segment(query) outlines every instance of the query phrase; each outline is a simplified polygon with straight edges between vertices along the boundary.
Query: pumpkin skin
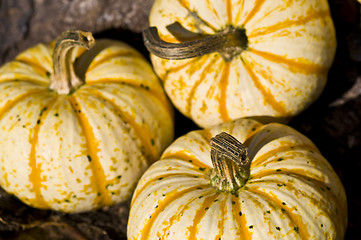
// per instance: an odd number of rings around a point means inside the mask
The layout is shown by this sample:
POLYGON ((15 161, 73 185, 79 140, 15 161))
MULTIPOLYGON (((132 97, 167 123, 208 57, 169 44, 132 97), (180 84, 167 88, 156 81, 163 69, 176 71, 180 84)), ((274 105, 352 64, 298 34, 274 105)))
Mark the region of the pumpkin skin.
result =
POLYGON ((178 21, 187 30, 195 33, 208 34, 212 35, 230 26, 237 28, 244 28, 248 39, 248 47, 230 61, 225 61, 219 53, 213 53, 198 57, 182 60, 169 60, 150 55, 156 73, 162 80, 167 94, 177 109, 201 127, 209 127, 215 124, 245 117, 255 117, 288 118, 296 115, 306 108, 319 97, 326 83, 328 71, 333 61, 336 47, 335 31, 326 0, 317 1, 256 0, 252 1, 238 0, 156 0, 151 10, 149 19, 150 25, 157 27, 162 40, 172 43, 180 43, 166 27, 178 21))
POLYGON ((52 209, 67 212, 77 212, 86 211, 121 202, 129 199, 141 175, 150 164, 159 157, 164 148, 173 140, 173 110, 158 79, 149 64, 139 52, 122 42, 104 39, 97 41, 96 45, 88 52, 76 46, 71 59, 77 58, 75 66, 78 73, 84 74, 85 84, 70 94, 61 94, 49 89, 50 79, 53 73, 52 55, 54 44, 39 44, 19 54, 14 61, 8 63, 0 68, 0 147, 0 183, 5 190, 15 195, 23 202, 33 207, 44 209, 52 209))
POLYGON ((343 239, 347 223, 347 203, 344 189, 338 177, 328 162, 310 140, 290 127, 277 123, 263 125, 253 120, 242 119, 215 126, 209 129, 193 131, 175 140, 165 151, 160 159, 147 169, 137 185, 131 204, 128 226, 128 239, 170 239, 174 240, 189 239, 261 239, 343 239), (221 132, 227 132, 248 146, 248 155, 251 160, 250 177, 243 187, 234 192, 221 191, 210 185, 212 164, 210 156, 210 138, 221 132))

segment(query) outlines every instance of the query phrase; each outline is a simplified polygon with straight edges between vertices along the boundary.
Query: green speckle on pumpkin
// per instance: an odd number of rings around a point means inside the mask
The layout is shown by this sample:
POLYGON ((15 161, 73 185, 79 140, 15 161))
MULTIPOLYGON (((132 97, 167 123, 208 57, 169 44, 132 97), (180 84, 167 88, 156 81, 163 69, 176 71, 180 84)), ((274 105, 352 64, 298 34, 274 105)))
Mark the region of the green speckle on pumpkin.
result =
POLYGON ((280 227, 276 227, 276 228, 279 232, 281 229, 280 227))

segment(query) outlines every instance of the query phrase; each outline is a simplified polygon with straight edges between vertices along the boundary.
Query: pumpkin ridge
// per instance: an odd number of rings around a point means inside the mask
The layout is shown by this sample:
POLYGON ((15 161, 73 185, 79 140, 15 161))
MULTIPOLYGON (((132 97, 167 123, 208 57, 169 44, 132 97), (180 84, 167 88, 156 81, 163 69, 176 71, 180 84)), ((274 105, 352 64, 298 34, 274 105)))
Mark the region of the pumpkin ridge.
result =
POLYGON ((138 89, 148 93, 154 97, 159 100, 159 101, 166 111, 171 117, 172 119, 174 118, 172 113, 173 111, 171 104, 169 104, 167 99, 165 95, 159 91, 155 89, 148 86, 143 86, 142 84, 138 85, 131 79, 118 79, 121 81, 118 81, 113 78, 109 79, 105 78, 96 81, 88 82, 87 81, 87 86, 93 86, 96 90, 97 86, 95 85, 108 84, 114 84, 127 85, 138 89))
POLYGON ((212 25, 199 16, 197 12, 192 11, 190 8, 189 1, 188 4, 186 0, 177 0, 190 14, 193 18, 199 22, 210 28, 214 31, 216 32, 218 30, 216 30, 217 28, 212 25))
MULTIPOLYGON (((250 181, 247 186, 252 188, 257 186, 252 186, 253 183, 274 183, 279 188, 285 188, 288 190, 286 191, 292 190, 294 195, 296 196, 300 195, 305 198, 309 199, 311 204, 317 207, 319 209, 323 209, 322 214, 323 214, 327 215, 327 219, 331 219, 331 217, 332 213, 328 211, 329 209, 322 206, 322 204, 318 203, 313 199, 313 193, 312 192, 312 196, 306 194, 305 192, 301 191, 292 184, 274 179, 258 180, 253 179, 253 181, 250 181)), ((334 195, 329 193, 329 191, 327 191, 326 192, 327 186, 321 182, 317 181, 313 181, 312 183, 316 185, 317 185, 318 188, 323 188, 319 186, 323 186, 324 192, 326 196, 324 196, 320 197, 321 201, 323 199, 328 199, 332 198, 335 203, 339 206, 339 202, 337 199, 334 195)), ((296 179, 307 185, 313 189, 314 189, 316 193, 318 191, 314 188, 317 186, 313 186, 307 181, 304 179, 298 177, 300 176, 290 176, 294 179, 296 179)), ((273 186, 272 189, 274 189, 273 186)), ((321 213, 318 214, 321 215, 321 213)))
POLYGON ((245 9, 244 8, 244 6, 245 0, 238 0, 238 2, 232 7, 236 7, 239 6, 240 11, 237 12, 237 14, 234 20, 234 23, 237 23, 235 24, 239 23, 241 15, 242 15, 242 11, 241 10, 245 9))
POLYGON ((46 77, 48 73, 49 75, 49 71, 43 67, 43 66, 36 62, 31 59, 23 57, 19 58, 18 58, 13 62, 18 62, 27 65, 33 69, 35 73, 36 73, 45 77, 46 77))
POLYGON ((16 81, 20 82, 24 82, 35 85, 43 87, 48 87, 49 84, 43 81, 33 78, 28 78, 20 77, 19 79, 15 79, 11 78, 7 79, 0 79, 0 84, 7 83, 15 82, 16 81))
POLYGON ((103 204, 108 205, 112 204, 112 202, 109 191, 106 188, 107 183, 105 174, 99 159, 98 154, 99 149, 98 143, 94 140, 96 140, 91 126, 88 120, 81 109, 80 105, 74 95, 70 95, 68 99, 72 107, 76 113, 76 117, 78 120, 83 132, 85 139, 89 156, 91 160, 90 162, 90 166, 93 174, 90 177, 90 183, 94 191, 96 191, 96 196, 94 199, 97 205, 103 204))
MULTIPOLYGON (((107 55, 100 59, 95 61, 93 60, 90 64, 86 71, 87 72, 88 72, 94 69, 104 63, 117 57, 131 57, 132 59, 137 58, 144 60, 143 56, 142 56, 138 53, 135 52, 131 50, 128 50, 124 51, 123 49, 123 52, 120 51, 107 55)), ((86 76, 86 73, 85 74, 86 76)))
POLYGON ((298 73, 306 75, 312 75, 312 74, 324 76, 327 75, 328 71, 328 67, 323 67, 315 63, 310 62, 310 61, 303 58, 300 58, 288 59, 284 56, 277 55, 275 54, 262 51, 254 49, 255 48, 249 48, 249 51, 267 60, 287 66, 290 71, 294 73, 298 73))
POLYGON ((254 17, 257 12, 260 12, 261 7, 262 7, 265 2, 265 0, 256 0, 252 9, 248 14, 246 17, 247 18, 243 21, 243 25, 245 25, 254 17))
POLYGON ((102 100, 108 103, 112 108, 113 113, 121 118, 124 123, 129 124, 130 128, 132 129, 139 140, 140 140, 141 144, 139 148, 143 155, 148 165, 149 164, 155 161, 157 157, 158 153, 157 154, 156 143, 153 148, 151 144, 151 139, 155 139, 147 125, 142 126, 135 122, 135 119, 127 113, 114 103, 114 101, 109 98, 105 96, 98 90, 92 90, 88 89, 93 95, 102 100), (142 147, 145 147, 144 151, 142 151, 142 147))
POLYGON ((296 175, 302 178, 308 179, 307 178, 320 182, 322 182, 326 180, 322 178, 313 174, 310 176, 309 172, 304 169, 292 169, 278 168, 276 169, 272 169, 262 170, 258 173, 254 174, 251 173, 250 179, 257 179, 270 175, 277 174, 277 175, 281 174, 292 175, 296 175))
POLYGON ((220 194, 219 191, 218 193, 214 193, 210 196, 204 197, 204 199, 201 205, 196 211, 193 221, 190 227, 187 228, 189 232, 189 235, 188 240, 197 240, 196 236, 198 231, 197 227, 205 215, 209 208, 214 204, 214 200, 218 198, 220 194))
POLYGON ((205 169, 206 171, 211 169, 211 167, 205 164, 199 160, 198 159, 196 156, 187 154, 186 152, 182 151, 178 151, 176 152, 166 152, 162 155, 161 160, 166 159, 173 158, 188 162, 192 163, 195 167, 195 169, 205 169))
MULTIPOLYGON (((191 198, 187 203, 182 206, 182 204, 178 209, 179 211, 174 214, 169 218, 169 221, 166 225, 165 221, 163 224, 167 226, 166 227, 162 229, 163 233, 161 236, 161 239, 166 239, 166 235, 169 230, 173 225, 176 222, 174 221, 179 221, 181 217, 182 217, 184 213, 188 208, 189 205, 195 200, 199 199, 200 196, 199 195, 195 195, 197 196, 191 198)), ((202 192, 202 196, 207 195, 213 192, 214 190, 211 191, 211 192, 204 194, 202 192)))
MULTIPOLYGON (((297 150, 310 149, 311 151, 318 152, 318 150, 314 147, 311 145, 307 144, 303 144, 297 145, 292 144, 288 145, 284 145, 280 146, 277 148, 267 152, 260 156, 258 156, 254 159, 252 161, 252 168, 258 167, 259 166, 263 164, 269 160, 269 158, 274 157, 276 153, 281 153, 286 152, 292 150, 297 150)), ((277 161, 277 159, 273 159, 276 161, 277 161)))
POLYGON ((8 100, 6 104, 4 106, 0 107, 0 121, 6 112, 7 112, 18 103, 30 96, 35 94, 39 94, 47 92, 49 90, 45 89, 46 90, 42 89, 40 90, 36 89, 36 90, 29 91, 21 95, 16 97, 16 98, 12 100, 8 100))
POLYGON ((164 86, 168 79, 168 75, 172 73, 176 73, 175 74, 182 69, 187 67, 195 62, 196 62, 202 59, 205 56, 201 56, 193 58, 192 58, 183 64, 178 65, 172 68, 169 68, 164 75, 165 76, 160 76, 163 82, 164 86))
POLYGON ((276 111, 279 112, 277 113, 284 116, 287 115, 287 111, 285 108, 284 103, 281 103, 274 98, 276 97, 274 97, 269 89, 267 89, 261 84, 259 79, 251 68, 250 69, 249 63, 246 62, 245 59, 242 58, 244 64, 243 65, 246 70, 248 74, 252 80, 255 86, 261 93, 264 97, 266 102, 276 111))
MULTIPOLYGON (((259 210, 263 210, 263 215, 264 223, 268 225, 268 232, 266 236, 274 234, 273 233, 274 229, 276 229, 274 225, 272 228, 272 221, 268 215, 273 211, 280 210, 273 204, 268 202, 266 206, 266 204, 261 202, 257 195, 254 194, 248 191, 249 192, 245 191, 242 193, 247 196, 247 200, 250 201, 251 199, 256 206, 262 208, 259 210), (264 211, 266 207, 270 210, 265 211, 264 211)), ((259 228, 263 227, 261 226, 257 227, 259 228)), ((253 214, 256 215, 258 214, 253 214)))
POLYGON ((257 73, 262 76, 265 80, 271 84, 271 86, 277 87, 279 86, 286 90, 288 86, 287 87, 287 83, 283 82, 286 80, 282 79, 275 78, 269 70, 264 69, 264 66, 263 66, 253 58, 249 55, 247 55, 248 60, 247 63, 251 63, 252 67, 255 71, 257 73), (276 85, 277 83, 278 85, 278 86, 276 85))
POLYGON ((250 240, 252 239, 252 235, 253 233, 249 231, 249 229, 247 226, 247 220, 245 214, 243 214, 241 210, 242 210, 240 200, 236 195, 232 194, 231 197, 232 205, 232 214, 237 223, 238 228, 237 229, 237 234, 239 237, 239 239, 246 240, 250 240))
POLYGON ((201 187, 208 187, 208 185, 201 186, 196 186, 192 187, 179 191, 175 190, 165 195, 163 199, 159 201, 158 206, 155 210, 151 215, 151 216, 145 224, 144 222, 144 226, 141 233, 140 240, 144 240, 148 238, 151 230, 152 226, 159 215, 166 207, 176 200, 182 196, 183 196, 188 193, 198 189, 201 187))
POLYGON ((50 108, 56 103, 57 99, 56 97, 46 103, 40 112, 39 117, 37 123, 33 129, 33 134, 30 141, 31 145, 29 156, 29 166, 31 169, 29 176, 29 180, 32 184, 32 190, 35 195, 35 199, 29 199, 27 200, 29 204, 40 208, 47 209, 48 205, 41 193, 42 180, 41 175, 42 170, 38 163, 37 165, 36 147, 40 130, 48 113, 50 108))
POLYGON ((270 202, 279 207, 279 209, 284 209, 284 215, 288 217, 291 222, 292 222, 294 229, 299 229, 296 231, 300 234, 299 235, 302 240, 306 240, 310 239, 310 236, 306 226, 304 222, 303 224, 302 218, 300 215, 293 213, 293 209, 292 209, 286 205, 283 204, 281 200, 276 197, 274 193, 266 193, 258 189, 254 189, 250 187, 247 190, 252 193, 256 194, 263 198, 267 201, 270 202))
POLYGON ((248 38, 252 38, 273 33, 279 30, 288 28, 291 26, 295 26, 304 25, 313 20, 321 18, 321 19, 328 18, 329 18, 329 11, 327 10, 323 10, 318 12, 317 11, 313 11, 310 15, 304 16, 299 16, 299 18, 292 20, 288 19, 282 22, 280 22, 271 26, 255 29, 249 33, 248 38))
POLYGON ((227 198, 224 199, 224 200, 220 202, 220 218, 217 227, 219 231, 218 235, 216 236, 214 240, 219 240, 224 233, 224 231, 225 217, 227 213, 226 208, 227 198))
MULTIPOLYGON (((213 58, 203 69, 204 69, 201 74, 199 78, 194 83, 191 89, 187 98, 187 103, 185 113, 185 115, 191 117, 192 115, 191 111, 192 109, 192 101, 194 97, 196 91, 199 86, 203 81, 208 73, 209 73, 209 69, 213 66, 214 62, 218 60, 217 58, 213 58)), ((199 59, 199 63, 201 60, 202 59, 199 59)), ((199 65, 203 65, 202 63, 199 65)), ((194 69, 196 69, 195 66, 194 69)), ((190 74, 192 74, 191 72, 190 74)))
MULTIPOLYGON (((137 199, 138 198, 140 193, 141 193, 152 184, 157 182, 160 180, 166 179, 166 178, 174 176, 179 177, 179 176, 192 178, 192 180, 195 176, 194 174, 190 173, 191 174, 179 173, 170 173, 168 174, 164 174, 158 175, 154 178, 147 180, 146 184, 145 184, 140 188, 142 189, 137 190, 133 195, 132 201, 131 202, 131 206, 134 202, 136 198, 137 199)), ((201 175, 200 177, 202 177, 201 175)))

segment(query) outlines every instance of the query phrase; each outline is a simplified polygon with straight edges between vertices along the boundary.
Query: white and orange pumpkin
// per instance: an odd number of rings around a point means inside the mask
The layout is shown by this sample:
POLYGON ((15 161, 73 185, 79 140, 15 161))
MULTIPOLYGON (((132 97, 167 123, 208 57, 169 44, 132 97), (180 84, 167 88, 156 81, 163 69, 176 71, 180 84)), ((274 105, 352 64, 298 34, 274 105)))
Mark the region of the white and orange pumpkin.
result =
POLYGON ((209 129, 193 131, 179 138, 167 148, 160 159, 147 169, 137 185, 131 204, 128 226, 128 240, 158 240, 233 239, 261 240, 268 239, 316 240, 325 239, 343 239, 347 224, 347 205, 345 191, 340 180, 329 163, 310 140, 292 128, 278 123, 263 125, 253 120, 242 119, 215 126, 209 129))
POLYGON ((145 31, 145 44, 152 54, 151 58, 156 73, 162 79, 166 92, 177 109, 200 126, 205 127, 243 117, 254 117, 289 118, 301 112, 319 97, 326 83, 329 69, 333 62, 336 46, 335 31, 327 0, 299 0, 293 1, 275 0, 156 0, 151 10, 149 21, 151 26, 157 27, 158 33, 153 27, 145 31))
POLYGON ((151 163, 158 158, 163 150, 173 139, 173 110, 159 82, 150 65, 139 52, 122 42, 102 39, 95 42, 91 34, 79 31, 70 31, 62 34, 55 44, 39 44, 19 54, 14 61, 9 62, 0 68, 0 183, 5 190, 15 195, 25 203, 33 207, 71 212, 85 211, 127 200, 131 195, 140 176, 151 163), (83 47, 92 48, 85 52, 83 47))

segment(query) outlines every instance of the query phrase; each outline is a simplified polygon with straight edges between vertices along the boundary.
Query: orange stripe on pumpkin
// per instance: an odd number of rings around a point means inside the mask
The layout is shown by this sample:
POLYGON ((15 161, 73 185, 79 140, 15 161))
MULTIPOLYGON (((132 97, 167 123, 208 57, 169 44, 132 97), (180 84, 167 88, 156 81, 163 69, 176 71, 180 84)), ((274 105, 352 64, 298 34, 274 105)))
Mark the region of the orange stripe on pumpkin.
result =
POLYGON ((293 225, 293 227, 298 229, 298 232, 302 240, 307 240, 311 238, 307 229, 307 225, 302 221, 302 217, 294 212, 296 208, 291 208, 284 204, 283 204, 282 200, 278 199, 276 195, 270 192, 271 193, 266 193, 262 191, 255 188, 250 188, 249 186, 248 191, 263 197, 266 201, 271 202, 276 205, 281 209, 285 209, 285 215, 289 218, 293 225))
POLYGON ((147 180, 147 182, 138 190, 134 193, 131 201, 131 206, 132 206, 135 200, 139 197, 140 193, 144 192, 151 184, 155 183, 161 179, 165 179, 169 177, 187 177, 194 178, 195 176, 194 174, 180 173, 171 173, 167 174, 157 175, 157 177, 152 179, 147 180))
POLYGON ((74 95, 72 95, 68 98, 71 104, 71 105, 76 113, 77 118, 82 129, 86 142, 88 154, 88 158, 90 162, 90 166, 92 170, 92 176, 90 176, 90 181, 93 189, 96 193, 95 203, 98 205, 110 205, 113 203, 111 198, 110 193, 106 188, 107 184, 105 173, 98 156, 99 148, 99 144, 96 139, 94 135, 93 129, 87 117, 83 111, 82 112, 81 106, 74 95))
POLYGON ((157 218, 166 208, 168 206, 178 199, 189 193, 198 189, 201 187, 209 187, 206 185, 202 186, 196 186, 180 191, 173 191, 167 194, 163 199, 159 201, 158 206, 155 210, 151 215, 149 219, 144 224, 144 226, 141 232, 140 240, 145 240, 149 238, 149 235, 153 225, 157 218))
MULTIPOLYGON (((178 212, 170 217, 169 220, 170 221, 164 221, 163 223, 166 227, 165 226, 162 230, 162 234, 158 232, 157 235, 161 239, 166 239, 166 237, 174 223, 179 222, 181 218, 184 214, 184 212, 190 208, 190 204, 195 200, 200 198, 199 197, 201 196, 197 195, 196 196, 190 199, 186 204, 182 205, 178 208, 178 212)), ((202 194, 203 197, 203 195, 207 195, 210 193, 205 193, 207 194, 202 194)), ((212 191, 214 191, 213 188, 212 191)))
POLYGON ((242 25, 240 24, 239 23, 240 19, 242 12, 243 14, 245 0, 239 0, 234 7, 238 8, 239 10, 238 9, 237 14, 233 23, 233 24, 238 25, 242 25))
POLYGON ((238 227, 237 230, 237 234, 239 237, 239 239, 246 240, 252 240, 252 235, 253 233, 249 231, 249 226, 247 226, 247 220, 245 214, 242 212, 240 200, 239 198, 232 194, 231 198, 233 206, 232 210, 233 214, 233 218, 234 217, 238 227))
MULTIPOLYGON (((135 121, 135 117, 124 111, 115 103, 117 101, 114 99, 110 99, 104 96, 101 92, 91 89, 87 89, 91 95, 96 96, 96 97, 110 105, 113 113, 117 116, 125 123, 130 125, 134 132, 137 137, 135 137, 141 141, 141 145, 140 147, 144 147, 144 152, 143 154, 148 164, 150 164, 157 160, 159 153, 156 144, 152 145, 152 139, 155 139, 155 137, 150 130, 148 125, 145 124, 141 125, 135 121)), ((141 151, 141 149, 138 150, 141 151)))
POLYGON ((254 168, 261 165, 262 164, 270 158, 275 156, 278 153, 297 150, 311 150, 315 152, 318 152, 318 150, 314 147, 310 145, 298 145, 292 144, 286 145, 286 143, 283 143, 283 145, 276 148, 272 150, 268 151, 262 155, 253 160, 251 164, 251 167, 254 168))
POLYGON ((232 24, 232 4, 231 0, 227 0, 226 3, 227 19, 227 24, 230 24, 228 25, 232 24))
POLYGON ((257 50, 255 49, 247 49, 250 51, 255 54, 260 56, 265 59, 269 61, 274 62, 278 64, 286 66, 290 71, 294 73, 298 73, 306 75, 326 75, 328 71, 328 68, 311 62, 308 60, 303 58, 287 59, 286 56, 282 56, 257 50))
POLYGON ((248 14, 246 18, 243 23, 243 25, 246 25, 255 15, 257 13, 261 10, 260 9, 265 2, 265 0, 255 0, 255 1, 254 5, 252 9, 248 14))
POLYGON ((303 26, 309 22, 316 19, 322 18, 326 18, 330 16, 328 10, 324 10, 319 12, 313 11, 306 16, 300 16, 296 19, 288 19, 282 22, 278 22, 278 23, 273 25, 261 28, 255 29, 251 32, 248 34, 248 38, 252 38, 265 35, 272 33, 273 33, 279 30, 288 28, 292 26, 303 26))
POLYGON ((190 15, 196 15, 195 19, 199 21, 199 20, 208 27, 210 27, 212 30, 217 31, 217 29, 208 22, 201 18, 202 17, 198 15, 196 11, 193 11, 191 10, 189 1, 183 0, 178 0, 179 3, 190 13, 192 14, 190 15))
POLYGON ((256 88, 261 92, 265 99, 266 104, 267 103, 276 111, 281 115, 287 115, 287 111, 285 108, 285 104, 278 101, 275 98, 272 94, 271 91, 261 84, 261 83, 258 77, 251 68, 249 63, 245 62, 245 59, 243 64, 246 70, 254 83, 256 88))
POLYGON ((93 60, 90 64, 86 71, 87 72, 89 72, 102 64, 107 62, 108 61, 118 57, 127 57, 144 59, 142 56, 134 51, 121 49, 116 52, 107 55, 102 57, 101 59, 91 58, 93 60))
POLYGON ((26 92, 26 93, 16 97, 15 99, 9 100, 8 100, 4 106, 0 108, 0 120, 6 112, 7 112, 18 103, 30 96, 33 95, 39 94, 43 93, 48 92, 48 89, 44 89, 40 90, 36 89, 38 90, 34 90, 26 92))
POLYGON ((217 227, 219 231, 217 235, 214 240, 217 240, 222 239, 223 233, 224 235, 224 230, 225 216, 227 215, 227 211, 226 206, 227 198, 222 201, 221 200, 220 207, 220 219, 219 219, 217 227))
POLYGON ((193 221, 191 225, 187 228, 189 231, 189 235, 188 240, 197 240, 197 238, 196 236, 199 229, 198 230, 198 226, 201 221, 210 207, 214 204, 214 200, 217 199, 220 194, 221 193, 217 193, 210 196, 204 198, 204 200, 202 204, 197 210, 193 219, 193 221))
POLYGON ((183 151, 179 151, 177 152, 166 152, 162 155, 161 159, 166 159, 173 158, 179 160, 181 160, 192 163, 194 165, 195 169, 204 169, 204 171, 206 171, 210 170, 211 167, 205 164, 198 159, 197 158, 196 156, 186 153, 188 152, 183 151))
POLYGON ((157 91, 151 86, 144 86, 133 79, 114 78, 108 79, 110 78, 105 78, 86 83, 87 86, 93 86, 99 84, 111 84, 128 85, 138 89, 140 91, 145 91, 160 101, 161 104, 169 115, 171 119, 174 119, 173 112, 173 108, 166 96, 163 92, 157 91))
POLYGON ((41 126, 43 125, 44 120, 49 112, 49 108, 56 102, 57 98, 54 98, 45 105, 40 112, 39 117, 37 123, 33 129, 33 135, 30 140, 31 146, 29 157, 29 165, 31 169, 29 176, 29 180, 32 184, 32 189, 35 195, 35 199, 28 199, 29 204, 39 208, 46 209, 48 208, 48 205, 44 199, 41 192, 42 184, 41 172, 42 173, 41 165, 37 163, 36 148, 38 141, 39 134, 41 126))
POLYGON ((231 118, 229 116, 226 104, 227 96, 227 89, 229 81, 230 67, 231 62, 226 62, 225 65, 219 84, 220 94, 218 99, 219 103, 219 110, 220 116, 223 122, 226 122, 231 120, 231 118))
MULTIPOLYGON (((219 57, 217 57, 213 59, 205 66, 203 71, 202 71, 200 76, 198 80, 194 83, 187 99, 186 112, 186 116, 192 117, 191 115, 192 105, 192 101, 194 98, 195 93, 199 86, 204 80, 207 74, 211 72, 211 68, 214 67, 214 63, 221 58, 219 57)), ((200 59, 199 60, 202 65, 204 61, 205 63, 206 58, 200 59)), ((198 70, 199 69, 202 67, 194 66, 193 68, 198 70)), ((193 72, 188 73, 191 75, 192 73, 193 72)))

